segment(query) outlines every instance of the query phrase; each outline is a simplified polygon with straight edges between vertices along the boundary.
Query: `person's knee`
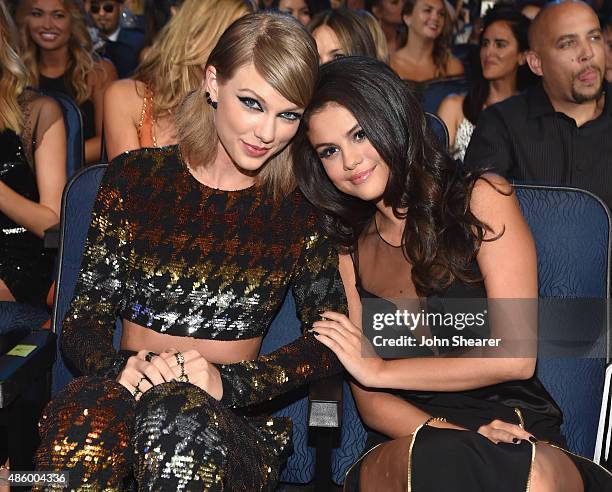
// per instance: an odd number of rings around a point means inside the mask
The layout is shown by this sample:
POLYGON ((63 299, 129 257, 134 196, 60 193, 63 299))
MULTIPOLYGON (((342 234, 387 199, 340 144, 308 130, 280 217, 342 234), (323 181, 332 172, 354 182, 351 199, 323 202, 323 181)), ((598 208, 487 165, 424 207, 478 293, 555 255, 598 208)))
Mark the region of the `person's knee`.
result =
POLYGON ((534 492, 582 492, 584 488, 580 474, 572 460, 562 451, 545 444, 538 444, 536 447, 536 455, 531 474, 531 489, 534 492))
POLYGON ((103 478, 104 483, 108 480, 114 484, 128 470, 129 464, 125 459, 131 445, 134 399, 128 391, 113 380, 93 377, 83 377, 74 380, 58 393, 46 408, 41 419, 40 428, 41 443, 36 454, 36 467, 42 470, 69 469, 76 482, 87 477, 91 470, 112 467, 103 478), (87 467, 82 466, 83 462, 87 462, 87 467))
MULTIPOLYGON (((192 384, 172 381, 155 386, 144 393, 136 405, 135 414, 135 440, 137 448, 143 450, 148 448, 151 442, 156 442, 158 447, 170 446, 174 448, 178 442, 187 443, 195 439, 200 432, 208 427, 211 420, 222 418, 223 409, 220 403, 204 391, 192 384)), ((208 438, 213 439, 221 432, 208 432, 208 438)), ((224 436, 218 435, 220 441, 224 436)))
POLYGON ((81 424, 99 414, 110 416, 123 416, 127 417, 131 414, 135 402, 130 392, 114 380, 99 377, 85 376, 74 379, 63 388, 47 405, 43 411, 39 425, 39 431, 42 436, 56 426, 58 419, 65 419, 68 414, 75 420, 70 423, 76 425, 81 424))
POLYGON ((207 393, 193 384, 173 381, 171 381, 154 386, 143 394, 136 404, 136 414, 139 416, 145 415, 151 411, 155 412, 160 406, 165 407, 168 411, 182 413, 190 411, 197 406, 199 414, 200 412, 208 413, 220 409, 221 404, 207 393))

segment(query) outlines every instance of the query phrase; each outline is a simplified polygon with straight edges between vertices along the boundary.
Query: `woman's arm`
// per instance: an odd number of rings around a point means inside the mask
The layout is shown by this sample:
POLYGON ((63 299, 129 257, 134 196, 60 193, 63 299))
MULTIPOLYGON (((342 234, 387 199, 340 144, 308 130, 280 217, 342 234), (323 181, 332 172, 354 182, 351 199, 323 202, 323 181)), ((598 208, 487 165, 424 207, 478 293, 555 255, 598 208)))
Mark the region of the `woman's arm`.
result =
POLYGON ((99 161, 101 153, 101 142, 103 125, 104 103, 104 94, 106 89, 111 82, 117 79, 117 73, 112 63, 106 60, 97 61, 98 68, 92 72, 90 77, 92 86, 92 100, 94 107, 94 115, 95 119, 96 135, 85 142, 85 158, 87 163, 94 163, 99 161))
POLYGON ((38 117, 39 125, 48 122, 49 126, 42 131, 40 135, 36 135, 37 148, 33 150, 36 179, 39 196, 39 201, 35 202, 24 197, 0 181, 0 211, 16 223, 21 225, 31 232, 42 238, 46 229, 59 222, 62 192, 66 182, 66 140, 65 129, 61 110, 53 100, 46 98, 41 104, 40 112, 38 117))
MULTIPOLYGON (((352 393, 362 420, 371 428, 393 439, 407 436, 413 433, 416 428, 428 419, 430 415, 399 397, 383 391, 371 389, 352 381, 350 384, 352 393)), ((349 313, 349 319, 357 326, 361 326, 362 309, 361 300, 357 291, 355 273, 353 263, 349 255, 340 255, 339 262, 340 275, 345 289, 349 313)), ((457 427, 451 424, 436 422, 438 426, 457 427)))
MULTIPOLYGON (((317 231, 308 231, 306 237, 304 250, 298 264, 299 268, 293 278, 292 287, 302 328, 303 335, 294 341, 269 354, 261 356, 254 360, 225 365, 219 368, 222 386, 222 402, 233 407, 241 407, 266 401, 311 381, 341 372, 343 368, 334 354, 316 340, 312 334, 308 332, 315 320, 319 319, 321 310, 332 309, 346 313, 346 299, 338 268, 338 255, 331 242, 317 231)), ((213 380, 215 387, 206 390, 216 398, 221 395, 213 380)))
POLYGON ((445 98, 440 105, 437 112, 438 116, 442 119, 448 129, 449 139, 449 149, 454 149, 457 130, 459 125, 464 117, 462 107, 465 96, 461 95, 450 95, 445 98))
POLYGON ((477 259, 482 274, 489 299, 506 300, 494 304, 489 314, 493 338, 499 331, 499 326, 506 327, 509 321, 514 321, 513 328, 521 331, 516 338, 525 340, 529 345, 519 356, 502 357, 498 356, 484 357, 475 355, 464 357, 441 357, 384 360, 374 356, 361 357, 361 330, 353 325, 345 316, 332 313, 323 313, 330 321, 317 322, 314 329, 322 335, 316 337, 336 353, 347 370, 363 385, 374 388, 389 388, 432 391, 466 391, 507 381, 531 378, 535 369, 535 348, 531 343, 537 328, 537 270, 535 248, 529 229, 522 216, 515 195, 505 195, 511 189, 507 181, 497 176, 490 175, 486 178, 504 194, 499 192, 482 179, 477 182, 472 195, 471 206, 473 213, 492 228, 492 232, 487 232, 485 239, 491 239, 503 232, 498 239, 482 243, 477 259), (521 307, 522 311, 513 308, 517 306, 521 307))
POLYGON ((117 159, 109 164, 99 189, 94 206, 73 298, 62 324, 62 333, 60 339, 60 347, 63 353, 80 372, 86 375, 98 375, 116 378, 128 358, 127 354, 117 354, 112 341, 117 316, 123 299, 127 281, 127 275, 133 231, 125 205, 128 194, 125 185, 126 181, 122 171, 122 159, 117 159))
POLYGON ((131 79, 122 79, 114 82, 107 88, 104 98, 104 115, 105 141, 108 158, 112 159, 123 152, 140 148, 138 132, 138 126, 144 98, 138 94, 137 86, 138 82, 131 79))

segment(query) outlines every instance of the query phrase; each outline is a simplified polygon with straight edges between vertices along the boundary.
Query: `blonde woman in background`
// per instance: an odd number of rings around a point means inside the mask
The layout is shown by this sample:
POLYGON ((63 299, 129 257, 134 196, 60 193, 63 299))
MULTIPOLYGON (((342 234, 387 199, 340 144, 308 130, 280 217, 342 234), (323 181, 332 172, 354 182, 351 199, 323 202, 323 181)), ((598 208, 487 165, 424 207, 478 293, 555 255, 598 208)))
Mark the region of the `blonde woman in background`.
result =
POLYGON ((402 9, 402 19, 406 27, 406 34, 401 43, 401 48, 391 55, 390 66, 402 79, 412 81, 419 82, 462 75, 464 71, 462 63, 451 55, 450 48, 452 26, 446 3, 442 0, 407 0, 402 9))
POLYGON ((116 81, 107 90, 105 100, 106 107, 104 117, 106 147, 109 160, 123 152, 144 147, 161 147, 177 143, 177 138, 174 123, 175 112, 181 99, 189 92, 201 87, 204 64, 221 35, 232 22, 252 11, 252 3, 244 0, 186 0, 176 14, 159 34, 133 78, 116 81))
POLYGON ((27 0, 24 5, 24 21, 21 27, 22 59, 29 72, 29 85, 36 87, 43 91, 55 91, 64 93, 73 98, 80 107, 83 119, 83 132, 85 140, 85 157, 87 162, 95 162, 100 159, 104 94, 107 85, 118 77, 111 62, 94 58, 90 39, 83 17, 83 13, 77 0, 27 0))
MULTIPOLYGON (((42 238, 45 229, 59 222, 61 194, 66 181, 65 157, 66 153, 65 133, 61 110, 55 101, 47 97, 41 97, 27 89, 28 72, 12 46, 17 46, 17 33, 5 4, 0 0, 0 300, 25 302, 42 306, 50 286, 54 258, 44 249, 42 238)), ((0 457, 0 464, 7 457, 0 457)))

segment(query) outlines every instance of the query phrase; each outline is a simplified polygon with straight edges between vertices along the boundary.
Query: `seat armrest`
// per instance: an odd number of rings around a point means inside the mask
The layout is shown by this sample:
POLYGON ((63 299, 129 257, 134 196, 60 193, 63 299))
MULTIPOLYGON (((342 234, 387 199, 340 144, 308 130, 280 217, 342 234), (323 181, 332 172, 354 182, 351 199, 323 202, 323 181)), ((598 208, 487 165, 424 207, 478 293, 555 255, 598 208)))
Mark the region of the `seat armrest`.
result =
POLYGON ((315 381, 310 383, 309 388, 309 396, 308 423, 309 427, 316 427, 337 428, 341 427, 342 413, 343 389, 343 373, 339 374, 315 381))
POLYGON ((38 378, 50 369, 55 359, 55 348, 56 338, 55 334, 47 330, 35 330, 22 339, 18 345, 31 345, 35 347, 30 353, 25 356, 3 354, 0 358, 0 409, 5 408, 18 396, 38 378))
POLYGON ((44 249, 58 249, 59 245, 59 238, 60 224, 58 223, 48 228, 44 232, 43 240, 44 242, 44 249))

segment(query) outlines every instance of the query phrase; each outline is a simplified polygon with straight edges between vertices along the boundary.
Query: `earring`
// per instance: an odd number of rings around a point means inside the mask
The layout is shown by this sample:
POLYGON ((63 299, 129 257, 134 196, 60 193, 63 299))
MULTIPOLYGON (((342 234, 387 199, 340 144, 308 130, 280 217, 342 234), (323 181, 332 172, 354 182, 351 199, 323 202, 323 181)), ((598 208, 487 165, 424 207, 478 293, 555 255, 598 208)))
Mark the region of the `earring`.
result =
POLYGON ((209 92, 205 92, 205 95, 207 102, 212 108, 216 110, 218 105, 216 101, 212 101, 211 97, 209 92))

